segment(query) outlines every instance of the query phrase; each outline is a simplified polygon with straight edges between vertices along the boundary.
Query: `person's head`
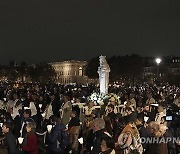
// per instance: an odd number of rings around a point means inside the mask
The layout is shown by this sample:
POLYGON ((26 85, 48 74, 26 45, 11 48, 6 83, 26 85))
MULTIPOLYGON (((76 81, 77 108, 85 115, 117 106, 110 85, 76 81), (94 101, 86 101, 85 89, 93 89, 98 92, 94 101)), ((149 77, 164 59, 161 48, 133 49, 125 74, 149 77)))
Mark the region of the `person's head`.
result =
POLYGON ((158 109, 158 113, 160 113, 164 111, 164 110, 163 106, 159 105, 157 111, 158 109))
POLYGON ((8 122, 5 122, 2 127, 2 133, 4 134, 8 133, 12 131, 12 124, 8 122))
POLYGON ((43 100, 43 96, 39 96, 39 101, 42 102, 43 100))
POLYGON ((55 100, 55 95, 53 94, 52 93, 50 97, 51 101, 55 100))
POLYGON ((149 91, 147 94, 147 98, 150 99, 152 98, 152 95, 149 91))
POLYGON ((130 99, 134 98, 134 94, 131 93, 129 96, 129 100, 130 99))
POLYGON ((92 111, 90 116, 94 119, 98 117, 98 111, 96 109, 92 111))
POLYGON ((103 137, 101 143, 101 152, 104 152, 110 149, 114 149, 114 142, 112 138, 106 135, 106 136, 103 137))
POLYGON ((72 117, 70 118, 73 118, 77 116, 77 112, 74 110, 72 111, 70 116, 72 117))
POLYGON ((14 92, 13 97, 14 100, 18 99, 18 97, 17 93, 15 93, 14 92))
POLYGON ((150 136, 154 136, 157 137, 159 136, 159 123, 158 125, 155 121, 151 121, 148 126, 147 129, 148 132, 150 136))
POLYGON ((146 112, 149 112, 150 110, 150 106, 147 104, 146 104, 142 107, 144 107, 144 111, 146 112))
POLYGON ((81 103, 81 99, 79 98, 75 98, 75 102, 77 103, 81 103))
POLYGON ((163 116, 161 119, 161 124, 165 124, 166 122, 166 116, 163 116))
POLYGON ((27 133, 31 132, 35 132, 36 130, 36 123, 34 122, 28 122, 26 128, 27 133))
POLYGON ((66 102, 70 101, 70 97, 66 95, 63 96, 63 101, 66 102))
POLYGON ((101 130, 105 128, 105 123, 104 119, 100 118, 96 118, 94 121, 94 127, 93 128, 94 132, 101 130))
POLYGON ((114 105, 110 104, 110 106, 109 104, 107 109, 109 113, 113 112, 114 110, 114 105))
POLYGON ((90 125, 90 118, 88 116, 85 120, 85 127, 87 127, 87 129, 90 125))
POLYGON ((105 122, 106 124, 106 122, 110 123, 111 121, 110 117, 108 116, 104 116, 103 118, 105 122))
POLYGON ((162 124, 160 124, 159 129, 161 136, 162 136, 166 133, 167 127, 166 125, 162 124))
POLYGON ((52 125, 61 124, 62 122, 61 118, 54 115, 50 116, 49 120, 52 125))
POLYGON ((90 101, 88 105, 89 108, 92 108, 94 106, 94 102, 92 101, 90 101))
POLYGON ((94 106, 94 102, 93 101, 89 101, 88 106, 90 108, 92 108, 94 106))
POLYGON ((39 97, 38 96, 35 92, 32 96, 33 100, 35 100, 39 97))
POLYGON ((110 103, 110 104, 115 105, 116 100, 114 99, 116 98, 112 97, 109 99, 110 103))
POLYGON ((137 126, 139 126, 143 124, 143 120, 144 121, 142 116, 137 116, 137 118, 135 122, 137 126))
POLYGON ((23 115, 24 118, 26 119, 30 117, 31 117, 31 110, 29 109, 25 109, 23 115))
POLYGON ((127 115, 131 115, 132 113, 132 108, 131 107, 127 107, 125 110, 127 114, 127 115))

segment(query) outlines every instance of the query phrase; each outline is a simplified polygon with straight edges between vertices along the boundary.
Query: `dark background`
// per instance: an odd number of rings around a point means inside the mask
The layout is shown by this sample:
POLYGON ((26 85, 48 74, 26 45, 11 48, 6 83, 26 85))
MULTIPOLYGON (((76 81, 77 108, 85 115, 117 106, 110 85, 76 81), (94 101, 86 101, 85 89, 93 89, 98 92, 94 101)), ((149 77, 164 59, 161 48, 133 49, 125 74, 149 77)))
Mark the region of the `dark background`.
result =
POLYGON ((144 56, 162 56, 171 55, 180 56, 180 0, 95 0, 14 0, 2 0, 0 3, 0 64, 8 64, 10 60, 14 60, 18 62, 23 61, 30 63, 57 61, 73 59, 78 60, 87 60, 100 54, 108 56, 119 55, 125 55, 135 53, 144 56))

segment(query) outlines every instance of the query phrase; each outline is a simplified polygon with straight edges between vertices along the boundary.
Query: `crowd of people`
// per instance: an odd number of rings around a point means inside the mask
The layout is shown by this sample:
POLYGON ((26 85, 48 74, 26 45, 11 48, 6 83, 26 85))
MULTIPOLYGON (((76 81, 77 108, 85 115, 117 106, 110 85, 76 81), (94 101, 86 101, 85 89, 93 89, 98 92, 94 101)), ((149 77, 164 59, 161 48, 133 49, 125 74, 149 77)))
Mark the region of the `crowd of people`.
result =
POLYGON ((92 100, 86 99, 94 92, 98 92, 99 88, 95 85, 90 85, 86 86, 80 85, 70 85, 48 84, 43 85, 35 83, 25 83, 17 85, 13 84, 1 83, 0 88, 0 154, 42 154, 66 154, 70 153, 75 154, 150 154, 179 154, 180 152, 180 100, 180 87, 163 84, 159 86, 153 84, 141 84, 133 85, 131 84, 109 85, 109 93, 117 94, 118 100, 118 104, 114 98, 109 99, 102 113, 101 107, 92 100))

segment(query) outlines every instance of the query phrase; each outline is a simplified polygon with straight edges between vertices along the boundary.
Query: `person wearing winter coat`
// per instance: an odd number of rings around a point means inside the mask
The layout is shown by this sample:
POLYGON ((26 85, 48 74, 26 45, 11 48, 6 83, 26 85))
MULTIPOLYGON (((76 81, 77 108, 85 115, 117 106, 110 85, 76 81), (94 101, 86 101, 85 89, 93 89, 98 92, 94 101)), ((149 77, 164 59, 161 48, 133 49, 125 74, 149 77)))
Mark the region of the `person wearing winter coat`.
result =
POLYGON ((47 150, 47 154, 60 154, 58 153, 62 154, 65 153, 65 150, 62 146, 61 148, 61 144, 58 139, 61 138, 62 131, 66 130, 65 129, 65 125, 61 122, 61 119, 54 117, 56 118, 53 118, 54 127, 50 130, 48 130, 47 135, 47 143, 48 145, 47 150))
POLYGON ((36 128, 36 124, 33 122, 29 122, 26 127, 27 133, 24 139, 22 147, 22 150, 28 154, 38 154, 38 141, 37 136, 35 132, 36 128))
MULTIPOLYGON (((4 135, 5 136, 3 140, 4 144, 4 148, 2 149, 7 149, 8 153, 9 154, 18 154, 17 144, 16 143, 16 139, 14 135, 13 135, 11 131, 12 127, 12 124, 8 122, 6 122, 3 124, 2 131, 4 135)), ((0 149, 0 153, 2 152, 0 149)))

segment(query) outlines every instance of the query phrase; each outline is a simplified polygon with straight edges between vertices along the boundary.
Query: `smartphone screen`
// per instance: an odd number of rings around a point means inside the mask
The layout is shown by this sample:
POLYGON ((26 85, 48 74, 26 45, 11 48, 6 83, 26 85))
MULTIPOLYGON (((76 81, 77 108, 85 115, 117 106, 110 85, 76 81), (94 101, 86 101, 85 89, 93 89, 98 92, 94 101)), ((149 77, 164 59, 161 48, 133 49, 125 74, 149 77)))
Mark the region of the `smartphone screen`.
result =
POLYGON ((172 119, 172 116, 166 116, 166 120, 169 121, 173 120, 172 119))

